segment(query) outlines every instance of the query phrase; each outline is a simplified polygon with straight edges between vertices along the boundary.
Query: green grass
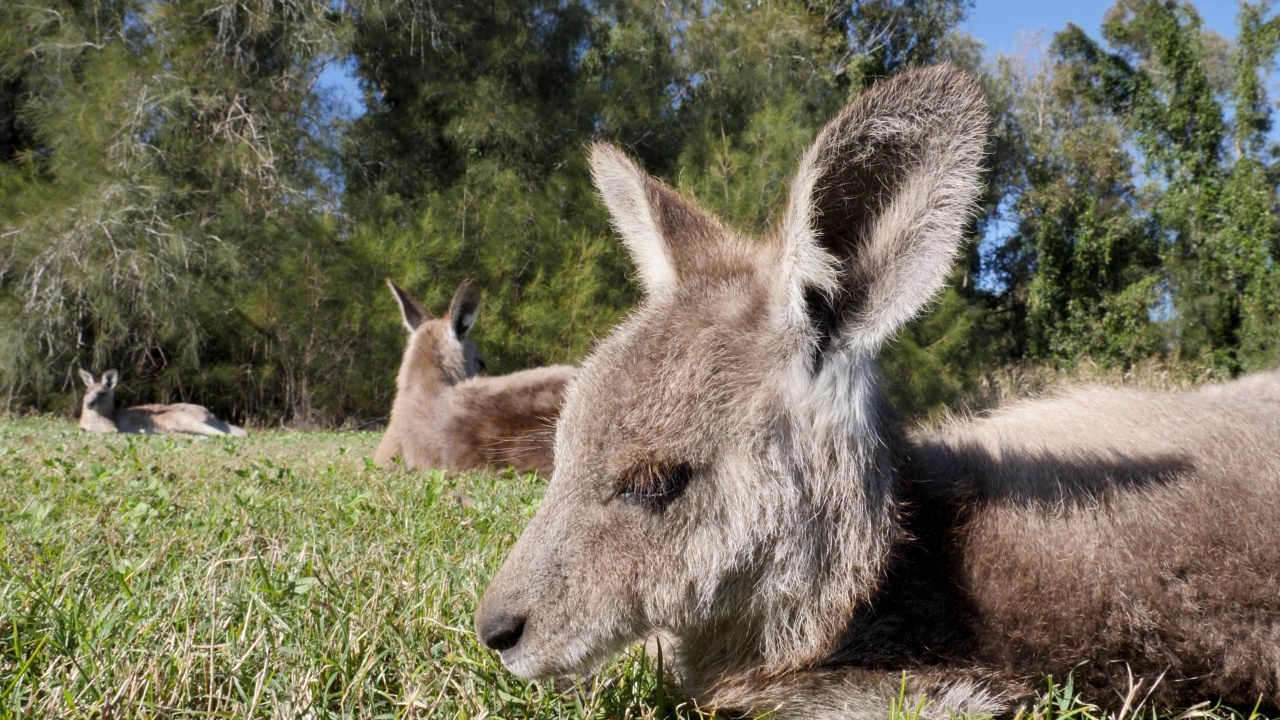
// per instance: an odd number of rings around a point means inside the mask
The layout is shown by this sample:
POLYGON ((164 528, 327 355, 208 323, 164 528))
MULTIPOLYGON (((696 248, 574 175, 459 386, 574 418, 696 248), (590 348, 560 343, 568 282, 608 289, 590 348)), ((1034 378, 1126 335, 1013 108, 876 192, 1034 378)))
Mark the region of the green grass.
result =
POLYGON ((89 435, 63 420, 0 420, 0 714, 40 717, 252 717, 471 718, 650 717, 670 711, 648 662, 637 653, 623 659, 580 688, 522 683, 503 671, 495 656, 479 645, 470 629, 476 598, 538 503, 543 483, 528 477, 470 474, 458 477, 382 470, 368 462, 378 436, 365 433, 257 433, 245 440, 89 435))
MULTIPOLYGON (((653 661, 635 650, 579 685, 527 684, 508 675, 470 631, 476 599, 542 497, 541 481, 512 475, 415 473, 378 469, 368 461, 378 436, 366 433, 257 433, 244 440, 90 435, 61 419, 0 419, 0 717, 611 718, 702 717, 663 687, 653 661)), ((1091 720, 1102 715, 1058 687, 1027 713, 1034 717, 1091 720)), ((917 709, 907 705, 894 714, 910 719, 917 709)))

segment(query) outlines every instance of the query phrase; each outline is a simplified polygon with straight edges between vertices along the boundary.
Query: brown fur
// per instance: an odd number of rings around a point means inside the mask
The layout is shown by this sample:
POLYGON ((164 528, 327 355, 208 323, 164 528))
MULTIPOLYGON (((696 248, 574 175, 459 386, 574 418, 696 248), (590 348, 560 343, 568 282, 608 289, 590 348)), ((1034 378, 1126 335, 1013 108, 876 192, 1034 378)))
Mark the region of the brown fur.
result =
POLYGON ((115 408, 114 391, 120 374, 114 369, 105 372, 99 382, 89 373, 81 369, 80 375, 86 387, 79 424, 82 429, 94 432, 110 432, 152 434, 189 434, 207 436, 223 435, 246 436, 246 432, 241 428, 219 420, 205 407, 193 404, 146 404, 119 410, 115 408))
POLYGON ((397 392, 386 433, 375 453, 375 462, 385 466, 398 455, 409 468, 458 470, 512 466, 519 472, 536 470, 546 478, 552 472, 554 423, 560 411, 565 387, 576 371, 570 366, 555 366, 532 369, 495 377, 477 376, 483 364, 469 334, 479 310, 479 288, 468 280, 459 287, 446 318, 434 319, 413 297, 388 280, 410 336, 397 380, 397 392))
POLYGON ((1067 675, 1094 701, 1119 707, 1132 678, 1160 704, 1184 705, 1218 696, 1241 708, 1280 705, 1280 378, 1276 372, 1181 394, 1079 388, 1050 399, 1023 402, 985 418, 905 432, 880 391, 875 353, 943 284, 976 191, 988 116, 977 81, 956 69, 944 67, 911 72, 877 84, 829 124, 805 156, 777 231, 759 243, 744 240, 608 147, 596 147, 592 159, 597 184, 638 267, 647 301, 592 353, 569 389, 556 440, 558 466, 543 503, 480 601, 476 632, 522 678, 589 671, 615 652, 647 637, 662 645, 671 674, 700 704, 791 717, 884 718, 904 681, 908 706, 924 701, 924 717, 1007 712, 1041 685, 1040 674, 1067 675))

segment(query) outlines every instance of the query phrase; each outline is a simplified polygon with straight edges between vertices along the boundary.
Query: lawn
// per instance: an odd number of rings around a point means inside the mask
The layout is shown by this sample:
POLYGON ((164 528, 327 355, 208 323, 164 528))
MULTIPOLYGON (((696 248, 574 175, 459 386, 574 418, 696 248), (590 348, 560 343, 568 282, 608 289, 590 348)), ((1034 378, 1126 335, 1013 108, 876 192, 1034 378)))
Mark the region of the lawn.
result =
MULTIPOLYGON (((0 419, 0 717, 607 718, 702 717, 667 694, 651 662, 637 650, 579 684, 528 684, 509 676, 470 631, 477 596, 540 501, 542 482, 528 475, 391 472, 371 465, 376 434, 258 432, 245 439, 194 439, 86 434, 64 419, 0 419)), ((1044 718, 1097 717, 1064 688, 1046 695, 1029 714, 1044 718)))
POLYGON ((505 673, 494 655, 478 644, 471 629, 476 599, 541 498, 542 482, 530 476, 471 474, 459 476, 382 470, 369 462, 376 434, 260 432, 241 440, 82 434, 69 420, 0 420, 0 717, 247 717, 472 718, 651 717, 667 706, 655 675, 639 652, 621 660, 578 687, 526 684, 505 673))

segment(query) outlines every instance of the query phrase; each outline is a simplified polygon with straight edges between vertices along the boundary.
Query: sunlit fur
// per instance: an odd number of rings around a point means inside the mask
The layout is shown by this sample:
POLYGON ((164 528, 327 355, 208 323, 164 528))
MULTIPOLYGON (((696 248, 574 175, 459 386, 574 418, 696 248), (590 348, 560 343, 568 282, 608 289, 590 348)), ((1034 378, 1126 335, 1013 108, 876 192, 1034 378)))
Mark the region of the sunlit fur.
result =
POLYGON ((79 374, 86 386, 79 426, 86 431, 150 434, 187 434, 209 436, 221 435, 246 436, 246 430, 218 419, 205 407, 188 403, 139 405, 124 409, 116 409, 114 394, 120 373, 113 369, 105 372, 100 380, 95 381, 91 373, 80 369, 79 374))
POLYGON ((479 314, 480 290, 469 280, 459 287, 444 318, 435 319, 410 294, 388 281, 410 335, 397 379, 397 391, 386 432, 375 453, 375 462, 385 466, 398 456, 409 468, 458 470, 511 466, 521 472, 534 470, 549 478, 553 465, 554 425, 562 404, 565 387, 576 371, 570 366, 548 366, 495 377, 479 375, 482 360, 469 334, 479 314))
POLYGON ((569 390, 556 437, 557 467, 543 502, 482 598, 476 630, 515 674, 530 678, 588 672, 615 651, 644 639, 661 646, 670 675, 701 705, 795 717, 883 718, 904 687, 908 708, 923 700, 925 717, 1006 712, 1041 686, 1041 674, 1076 675, 1076 686, 1098 703, 1119 703, 1133 679, 1157 684, 1156 702, 1188 704, 1216 696, 1242 707, 1280 702, 1280 395, 1280 375, 1262 375, 1177 396, 1085 388, 941 428, 904 431, 881 391, 875 356, 884 341, 932 298, 945 280, 976 195, 988 119, 979 83, 958 69, 941 67, 907 73, 873 86, 827 125, 803 160, 775 232, 757 241, 740 236, 608 147, 592 149, 593 170, 648 291, 646 301, 591 353, 569 390), (620 493, 638 468, 689 467, 689 481, 674 500, 648 506, 620 493))

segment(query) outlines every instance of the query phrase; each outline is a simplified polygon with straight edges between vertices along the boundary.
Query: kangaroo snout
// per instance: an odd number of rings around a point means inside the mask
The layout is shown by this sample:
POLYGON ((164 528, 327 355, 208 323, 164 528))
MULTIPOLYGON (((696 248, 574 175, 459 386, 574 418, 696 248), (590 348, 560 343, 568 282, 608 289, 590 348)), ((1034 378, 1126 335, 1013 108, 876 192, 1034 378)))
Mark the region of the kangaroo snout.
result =
POLYGON ((511 612, 501 607, 491 609, 482 605, 480 612, 477 614, 476 627, 477 634, 485 646, 500 653, 514 647, 520 642, 526 622, 526 615, 511 612))

